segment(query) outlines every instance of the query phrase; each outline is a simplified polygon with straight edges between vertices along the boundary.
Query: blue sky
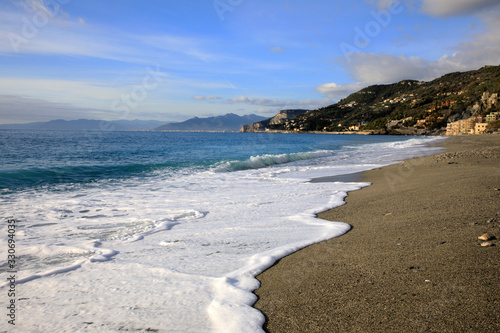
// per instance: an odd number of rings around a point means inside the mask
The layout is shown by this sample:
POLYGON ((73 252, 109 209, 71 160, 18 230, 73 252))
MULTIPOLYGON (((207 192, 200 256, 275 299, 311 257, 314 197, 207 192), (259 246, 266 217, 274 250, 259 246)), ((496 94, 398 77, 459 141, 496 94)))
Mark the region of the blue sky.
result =
POLYGON ((229 113, 271 116, 283 108, 316 108, 332 104, 351 93, 371 84, 396 82, 403 79, 430 80, 449 72, 476 69, 486 65, 500 65, 500 0, 356 0, 350 1, 316 0, 307 1, 291 0, 125 0, 119 1, 85 0, 2 0, 0 4, 0 123, 20 123, 58 119, 153 119, 165 121, 180 121, 196 116, 202 117, 229 113))

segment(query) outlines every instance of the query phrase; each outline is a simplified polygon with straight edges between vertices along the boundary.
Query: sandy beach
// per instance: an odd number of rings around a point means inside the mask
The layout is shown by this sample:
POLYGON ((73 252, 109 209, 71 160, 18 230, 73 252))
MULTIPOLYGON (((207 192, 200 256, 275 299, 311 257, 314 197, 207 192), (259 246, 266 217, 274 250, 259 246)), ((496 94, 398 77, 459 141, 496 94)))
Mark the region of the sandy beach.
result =
POLYGON ((373 183, 369 187, 349 193, 345 205, 320 214, 321 219, 350 223, 353 229, 343 236, 310 246, 283 259, 258 277, 262 285, 255 293, 260 298, 254 306, 265 314, 267 319, 265 330, 272 332, 500 332, 500 240, 493 239, 490 246, 483 246, 478 237, 486 233, 500 239, 500 135, 453 137, 439 145, 447 149, 441 154, 407 160, 402 163, 366 172, 361 175, 361 180, 373 183))

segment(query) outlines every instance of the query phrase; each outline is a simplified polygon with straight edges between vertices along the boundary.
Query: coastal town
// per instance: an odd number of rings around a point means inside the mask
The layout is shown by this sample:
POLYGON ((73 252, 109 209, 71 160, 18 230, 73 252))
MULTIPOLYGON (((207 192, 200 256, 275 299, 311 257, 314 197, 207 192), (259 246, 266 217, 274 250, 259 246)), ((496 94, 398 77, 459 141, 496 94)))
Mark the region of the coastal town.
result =
POLYGON ((333 133, 346 134, 382 134, 405 135, 474 135, 499 133, 500 119, 499 95, 500 91, 500 66, 486 66, 476 71, 450 73, 429 82, 412 80, 405 80, 391 84, 369 86, 344 98, 335 104, 315 110, 282 110, 274 117, 242 127, 241 132, 333 133))
POLYGON ((471 117, 467 119, 454 122, 448 123, 446 130, 446 135, 456 135, 473 134, 480 135, 480 134, 497 133, 493 129, 489 130, 489 124, 493 124, 496 120, 500 119, 500 112, 493 112, 485 116, 479 116, 471 117))
MULTIPOLYGON (((491 112, 486 115, 479 115, 448 123, 446 129, 446 135, 481 134, 494 133, 493 126, 489 126, 497 121, 500 117, 500 111, 491 112)), ((498 93, 491 94, 484 92, 481 100, 481 104, 477 103, 473 106, 473 110, 477 112, 481 109, 481 105, 488 110, 498 106, 498 93)))
MULTIPOLYGON (((484 92, 481 104, 477 103, 471 107, 471 113, 477 115, 454 121, 448 121, 445 128, 441 129, 441 133, 448 136, 459 135, 470 135, 499 134, 500 111, 490 112, 486 114, 482 114, 482 110, 489 110, 497 108, 499 102, 498 93, 492 94, 484 92)), ((399 131, 402 135, 405 128, 418 134, 425 134, 430 130, 434 129, 436 125, 446 121, 444 116, 435 114, 437 110, 447 108, 455 104, 455 101, 451 101, 447 100, 440 103, 439 105, 430 107, 427 111, 430 114, 420 119, 411 116, 400 120, 391 120, 387 121, 386 127, 394 132, 399 131)), ((274 117, 266 121, 259 122, 249 125, 243 126, 241 132, 270 132, 269 125, 282 125, 285 130, 296 132, 304 131, 305 127, 293 127, 298 121, 294 117, 308 111, 302 110, 282 110, 274 117)), ((344 131, 340 131, 337 133, 355 133, 364 134, 363 127, 367 125, 365 122, 361 124, 348 126, 344 131)), ((385 101, 383 102, 396 103, 400 101, 406 101, 406 99, 385 101)), ((323 132, 327 131, 329 127, 324 127, 323 132)), ((343 126, 340 122, 337 127, 341 128, 343 126)), ((348 105, 350 108, 356 104, 348 105)))

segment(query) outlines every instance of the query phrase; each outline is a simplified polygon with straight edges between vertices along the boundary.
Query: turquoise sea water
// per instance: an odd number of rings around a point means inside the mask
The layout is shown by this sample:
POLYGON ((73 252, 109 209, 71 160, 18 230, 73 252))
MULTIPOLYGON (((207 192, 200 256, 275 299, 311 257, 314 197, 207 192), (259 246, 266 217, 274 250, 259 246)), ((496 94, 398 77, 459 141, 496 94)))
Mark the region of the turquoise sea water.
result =
POLYGON ((405 141, 407 137, 379 136, 355 136, 299 134, 211 133, 176 132, 121 132, 0 130, 0 190, 10 190, 45 185, 51 185, 65 183, 85 183, 105 179, 118 179, 126 177, 149 177, 157 172, 172 173, 176 171, 215 168, 226 162, 231 162, 226 171, 266 166, 297 160, 314 159, 322 154, 310 154, 318 151, 328 155, 349 147, 366 144, 405 141), (265 156, 260 162, 248 163, 249 157, 265 156))
MULTIPOLYGON (((154 330, 161 332, 263 332, 264 316, 251 306, 256 300, 253 292, 259 285, 255 276, 284 256, 311 244, 341 235, 351 228, 343 222, 329 222, 314 218, 317 213, 341 205, 347 193, 370 184, 350 182, 309 182, 313 178, 353 173, 380 167, 411 157, 436 152, 439 148, 428 148, 427 144, 439 142, 439 138, 343 135, 236 133, 14 131, 0 129, 0 235, 9 234, 8 225, 15 223, 15 250, 16 300, 20 313, 14 332, 113 332, 154 330)), ((0 257, 0 275, 5 277, 10 269, 6 255, 0 257)), ((5 254, 9 246, 7 237, 0 237, 0 254, 5 254)), ((4 280, 0 285, 0 294, 6 295, 10 284, 4 280)))

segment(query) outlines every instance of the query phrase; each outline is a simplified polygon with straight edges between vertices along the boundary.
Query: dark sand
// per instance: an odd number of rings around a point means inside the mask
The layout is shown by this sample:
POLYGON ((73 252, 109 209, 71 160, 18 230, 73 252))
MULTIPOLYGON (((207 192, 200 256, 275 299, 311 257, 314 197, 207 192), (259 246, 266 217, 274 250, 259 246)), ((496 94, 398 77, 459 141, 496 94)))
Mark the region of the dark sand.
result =
POLYGON ((310 246, 283 259, 259 276, 262 286, 255 292, 259 299, 254 306, 265 314, 268 320, 264 329, 274 332, 500 332, 500 240, 493 241, 496 246, 482 247, 477 237, 487 232, 500 238, 500 135, 454 137, 440 145, 447 149, 447 153, 408 160, 403 163, 365 172, 362 179, 374 185, 350 193, 346 200, 347 204, 318 215, 325 220, 348 222, 354 228, 341 237, 310 246))

